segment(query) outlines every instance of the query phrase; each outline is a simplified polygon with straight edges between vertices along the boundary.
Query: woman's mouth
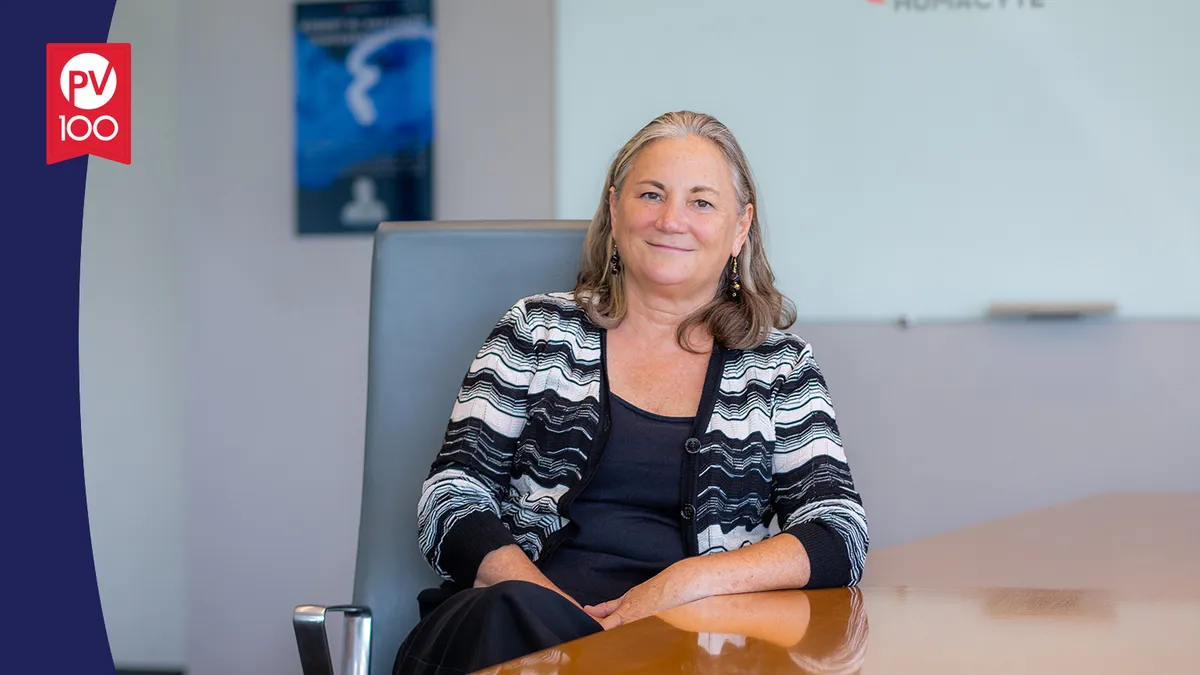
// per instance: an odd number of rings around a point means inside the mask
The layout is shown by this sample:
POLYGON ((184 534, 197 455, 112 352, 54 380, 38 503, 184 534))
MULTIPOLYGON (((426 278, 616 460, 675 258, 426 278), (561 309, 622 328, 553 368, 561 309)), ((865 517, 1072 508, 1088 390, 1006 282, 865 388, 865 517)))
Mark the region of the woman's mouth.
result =
POLYGON ((649 243, 652 247, 664 250, 678 252, 690 252, 692 249, 678 247, 665 244, 649 243))

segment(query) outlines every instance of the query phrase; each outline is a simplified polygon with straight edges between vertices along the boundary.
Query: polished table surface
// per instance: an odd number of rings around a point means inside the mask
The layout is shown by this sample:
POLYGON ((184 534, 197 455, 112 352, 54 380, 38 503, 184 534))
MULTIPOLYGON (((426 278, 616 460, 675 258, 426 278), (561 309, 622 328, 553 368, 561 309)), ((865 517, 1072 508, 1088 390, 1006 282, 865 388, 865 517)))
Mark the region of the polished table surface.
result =
POLYGON ((709 598, 483 671, 496 674, 673 673, 1056 673, 1161 673, 1200 674, 1200 494, 1153 494, 1121 493, 1093 497, 990 522, 871 553, 859 588, 776 592, 709 598))

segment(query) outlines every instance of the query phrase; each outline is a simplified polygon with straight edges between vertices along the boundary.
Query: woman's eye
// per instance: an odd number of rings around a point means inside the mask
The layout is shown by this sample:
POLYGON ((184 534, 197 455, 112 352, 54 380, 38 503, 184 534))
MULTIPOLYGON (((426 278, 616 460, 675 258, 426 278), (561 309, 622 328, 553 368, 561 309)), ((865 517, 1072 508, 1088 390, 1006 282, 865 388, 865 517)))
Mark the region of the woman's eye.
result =
POLYGON ((712 207, 711 203, 704 200, 696 200, 695 204, 700 208, 706 210, 712 207))
POLYGON ((648 199, 656 201, 660 198, 660 194, 653 192, 647 192, 640 195, 644 199, 648 199))

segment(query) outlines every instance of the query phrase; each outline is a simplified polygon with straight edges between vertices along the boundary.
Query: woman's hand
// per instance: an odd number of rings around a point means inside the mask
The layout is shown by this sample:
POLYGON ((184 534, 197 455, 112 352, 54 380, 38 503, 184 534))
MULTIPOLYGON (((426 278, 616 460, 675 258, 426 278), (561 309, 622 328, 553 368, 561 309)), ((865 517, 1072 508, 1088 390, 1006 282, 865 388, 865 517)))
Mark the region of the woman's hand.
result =
POLYGON ((586 606, 582 608, 607 629, 710 596, 752 593, 763 591, 802 588, 810 579, 808 555, 800 540, 790 534, 783 534, 739 549, 701 556, 689 557, 674 564, 648 581, 631 589, 623 597, 595 606, 586 606))
POLYGON ((606 630, 700 599, 705 595, 688 571, 688 567, 682 563, 677 563, 649 580, 631 589, 620 598, 596 605, 585 606, 583 610, 597 620, 606 630))

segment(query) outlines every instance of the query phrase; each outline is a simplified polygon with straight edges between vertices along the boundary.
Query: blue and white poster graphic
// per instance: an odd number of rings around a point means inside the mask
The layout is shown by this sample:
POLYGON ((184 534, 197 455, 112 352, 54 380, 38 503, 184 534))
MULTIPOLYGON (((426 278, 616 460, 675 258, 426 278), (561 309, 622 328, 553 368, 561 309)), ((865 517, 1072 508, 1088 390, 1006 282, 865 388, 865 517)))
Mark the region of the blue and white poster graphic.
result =
POLYGON ((430 0, 390 0, 375 2, 308 3, 295 5, 296 89, 297 232, 301 234, 371 232, 383 221, 432 220, 434 95, 433 90, 435 35, 430 0))

